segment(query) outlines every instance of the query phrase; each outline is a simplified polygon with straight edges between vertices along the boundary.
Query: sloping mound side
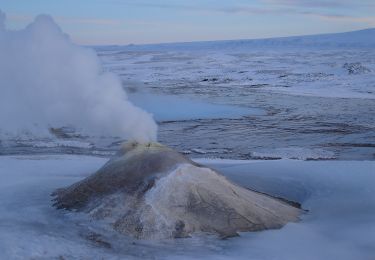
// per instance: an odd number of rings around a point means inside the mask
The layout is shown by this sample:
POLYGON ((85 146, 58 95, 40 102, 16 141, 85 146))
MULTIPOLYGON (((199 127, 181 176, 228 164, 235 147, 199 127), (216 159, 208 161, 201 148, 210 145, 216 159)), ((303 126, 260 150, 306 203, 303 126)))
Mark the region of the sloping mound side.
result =
POLYGON ((51 195, 55 197, 53 205, 59 209, 78 210, 85 208, 90 201, 119 191, 131 194, 135 194, 138 190, 146 188, 153 183, 155 179, 167 173, 178 164, 183 163, 188 163, 197 165, 189 159, 169 148, 157 143, 150 143, 145 145, 141 145, 137 143, 125 143, 116 156, 111 159, 100 169, 94 174, 66 188, 62 188, 57 190, 51 195))

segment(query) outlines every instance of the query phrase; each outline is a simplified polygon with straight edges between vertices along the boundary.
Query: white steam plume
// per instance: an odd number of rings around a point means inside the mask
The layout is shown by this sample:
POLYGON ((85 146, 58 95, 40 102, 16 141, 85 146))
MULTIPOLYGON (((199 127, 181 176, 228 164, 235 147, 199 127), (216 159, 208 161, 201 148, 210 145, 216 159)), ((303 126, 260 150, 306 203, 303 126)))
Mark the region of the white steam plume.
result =
POLYGON ((157 127, 151 115, 130 103, 118 77, 111 73, 103 72, 98 57, 93 50, 75 45, 70 40, 61 30, 51 17, 44 15, 40 15, 29 25, 24 29, 17 31, 8 31, 5 27, 5 14, 0 11, 0 133, 8 135, 16 135, 25 131, 34 135, 41 136, 47 133, 49 128, 54 127, 72 126, 86 134, 118 136, 142 142, 155 141, 157 132, 157 127))

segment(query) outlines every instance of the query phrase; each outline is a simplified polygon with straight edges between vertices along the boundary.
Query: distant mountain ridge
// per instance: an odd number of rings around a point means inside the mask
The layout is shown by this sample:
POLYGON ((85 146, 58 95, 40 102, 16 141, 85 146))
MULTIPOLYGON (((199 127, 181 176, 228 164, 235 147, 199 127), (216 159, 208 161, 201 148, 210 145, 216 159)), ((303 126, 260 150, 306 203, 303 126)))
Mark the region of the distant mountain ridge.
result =
MULTIPOLYGON (((129 50, 194 50, 217 49, 232 49, 263 48, 326 48, 374 48, 375 51, 375 28, 361 30, 341 33, 324 34, 301 36, 279 37, 275 38, 257 39, 229 40, 208 41, 194 42, 167 43, 134 45, 135 44, 120 47, 129 50)), ((106 48, 118 48, 121 46, 106 46, 106 48)), ((97 48, 101 48, 105 46, 97 46, 97 48)))

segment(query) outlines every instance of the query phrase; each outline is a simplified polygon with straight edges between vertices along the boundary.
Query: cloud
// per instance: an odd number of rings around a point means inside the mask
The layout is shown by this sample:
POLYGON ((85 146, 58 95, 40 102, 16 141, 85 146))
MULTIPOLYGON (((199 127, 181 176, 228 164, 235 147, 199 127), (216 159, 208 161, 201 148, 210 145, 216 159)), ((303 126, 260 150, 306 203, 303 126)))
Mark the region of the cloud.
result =
POLYGON ((185 11, 201 12, 208 13, 208 12, 215 13, 255 13, 270 13, 274 11, 266 8, 260 8, 253 6, 248 5, 244 6, 231 3, 223 5, 224 4, 218 4, 213 1, 203 1, 205 2, 197 1, 189 1, 187 5, 186 2, 177 1, 172 3, 160 3, 144 1, 127 1, 113 0, 108 2, 114 4, 119 4, 128 6, 132 6, 148 8, 165 9, 171 9, 185 11))
POLYGON ((6 17, 5 13, 4 13, 0 11, 0 31, 5 30, 5 23, 6 17))
POLYGON ((114 19, 103 19, 83 18, 74 18, 70 17, 56 16, 55 19, 57 22, 62 23, 84 24, 101 25, 118 25, 122 23, 122 21, 114 19))
POLYGON ((313 0, 315 1, 307 0, 262 0, 262 2, 266 4, 270 4, 280 6, 291 6, 295 7, 316 8, 331 8, 338 9, 336 8, 364 7, 374 7, 375 5, 373 1, 371 0, 363 0, 359 1, 353 0, 313 0))
POLYGON ((262 0, 263 3, 281 6, 291 6, 298 7, 296 6, 309 7, 337 7, 342 5, 342 1, 334 1, 336 0, 328 1, 321 1, 297 0, 262 0))
MULTIPOLYGON (((55 20, 60 24, 79 24, 100 25, 118 25, 122 23, 122 20, 110 19, 88 18, 82 17, 78 17, 58 16, 54 16, 54 20, 55 20)), ((8 14, 7 16, 7 20, 14 21, 23 22, 27 22, 27 23, 31 22, 34 18, 34 16, 21 14, 8 14)))
POLYGON ((294 0, 263 0, 261 1, 275 6, 268 5, 263 8, 248 6, 234 6, 230 7, 213 9, 213 11, 217 11, 236 14, 268 14, 289 15, 293 14, 314 17, 322 20, 346 23, 361 23, 371 27, 375 25, 375 16, 357 16, 346 14, 348 12, 342 12, 342 8, 349 8, 352 6, 359 8, 363 8, 367 7, 369 9, 375 7, 375 3, 367 1, 366 0, 361 3, 349 0, 335 1, 337 0, 324 1, 294 0))
POLYGON ((375 27, 375 17, 358 17, 346 15, 331 15, 327 14, 309 13, 307 12, 304 14, 309 15, 315 17, 319 19, 328 21, 344 23, 360 23, 365 24, 370 27, 375 27))
POLYGON ((260 0, 251 4, 241 4, 235 1, 228 3, 222 4, 209 1, 198 2, 196 1, 190 1, 188 5, 180 1, 161 3, 142 1, 137 1, 127 0, 123 1, 117 0, 112 0, 111 3, 121 4, 146 8, 171 9, 192 12, 199 12, 207 14, 213 14, 217 13, 239 15, 258 15, 267 14, 288 15, 293 14, 315 16, 322 19, 329 19, 344 20, 344 17, 353 22, 372 23, 372 17, 364 17, 358 18, 348 15, 348 10, 355 9, 361 9, 368 10, 375 7, 373 0, 362 0, 361 2, 353 0, 276 0, 260 0))

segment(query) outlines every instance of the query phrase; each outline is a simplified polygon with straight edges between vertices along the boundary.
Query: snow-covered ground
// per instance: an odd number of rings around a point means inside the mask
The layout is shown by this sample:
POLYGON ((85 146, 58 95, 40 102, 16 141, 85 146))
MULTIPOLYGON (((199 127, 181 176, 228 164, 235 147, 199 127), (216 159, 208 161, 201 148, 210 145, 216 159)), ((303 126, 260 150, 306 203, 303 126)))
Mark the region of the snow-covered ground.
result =
POLYGON ((272 39, 166 44, 119 46, 102 46, 96 48, 105 68, 117 74, 122 80, 131 100, 139 106, 152 113, 159 122, 159 140, 181 151, 194 155, 205 154, 205 157, 215 157, 235 159, 284 158, 319 159, 374 160, 375 149, 375 30, 364 30, 350 33, 272 39))
POLYGON ((140 257, 146 259, 199 259, 279 259, 373 259, 375 252, 375 221, 374 217, 375 211, 375 161, 317 161, 311 162, 292 160, 266 161, 245 161, 199 160, 224 173, 228 178, 245 186, 303 203, 303 208, 308 210, 299 223, 290 223, 280 230, 250 233, 243 233, 238 237, 225 240, 220 240, 214 237, 200 236, 172 241, 139 241, 114 233, 106 226, 90 221, 86 216, 53 209, 50 195, 56 188, 63 187, 79 180, 98 169, 106 160, 105 158, 71 155, 41 156, 0 156, 0 259, 124 259, 140 257))
MULTIPOLYGON (((100 46, 95 48, 105 70, 113 72, 119 76, 130 100, 152 114, 158 122, 158 140, 163 143, 192 156, 233 159, 259 159, 298 158, 306 160, 329 159, 354 160, 374 160, 375 153, 375 29, 338 34, 270 39, 142 45, 118 46, 100 46)), ((124 139, 114 136, 88 136, 65 126, 40 139, 26 135, 8 137, 0 132, 0 154, 66 153, 108 156, 115 152, 124 139)))
POLYGON ((337 34, 332 34, 278 38, 259 40, 245 40, 202 42, 140 45, 120 46, 102 46, 96 48, 106 67, 110 70, 116 72, 123 80, 141 82, 157 87, 161 85, 163 90, 167 92, 190 93, 198 89, 200 94, 209 95, 214 87, 217 96, 229 93, 225 89, 230 87, 231 91, 240 92, 250 91, 254 88, 276 92, 297 95, 306 95, 324 97, 353 98, 375 98, 375 29, 366 30, 337 34), (189 89, 181 90, 190 83, 195 83, 189 89))
POLYGON ((346 98, 360 98, 375 99, 374 85, 375 77, 375 54, 374 49, 344 49, 326 50, 306 49, 300 50, 282 49, 278 50, 240 49, 201 51, 203 50, 189 51, 185 50, 175 51, 171 50, 157 51, 134 51, 125 47, 119 47, 115 52, 112 47, 109 51, 101 48, 99 53, 107 68, 119 74, 124 80, 139 81, 150 87, 163 86, 164 93, 178 93, 189 94, 197 92, 205 96, 212 94, 214 88, 219 96, 227 94, 230 87, 234 93, 241 92, 248 94, 255 89, 295 95, 346 98), (195 83, 189 90, 185 89, 187 85, 195 83))

